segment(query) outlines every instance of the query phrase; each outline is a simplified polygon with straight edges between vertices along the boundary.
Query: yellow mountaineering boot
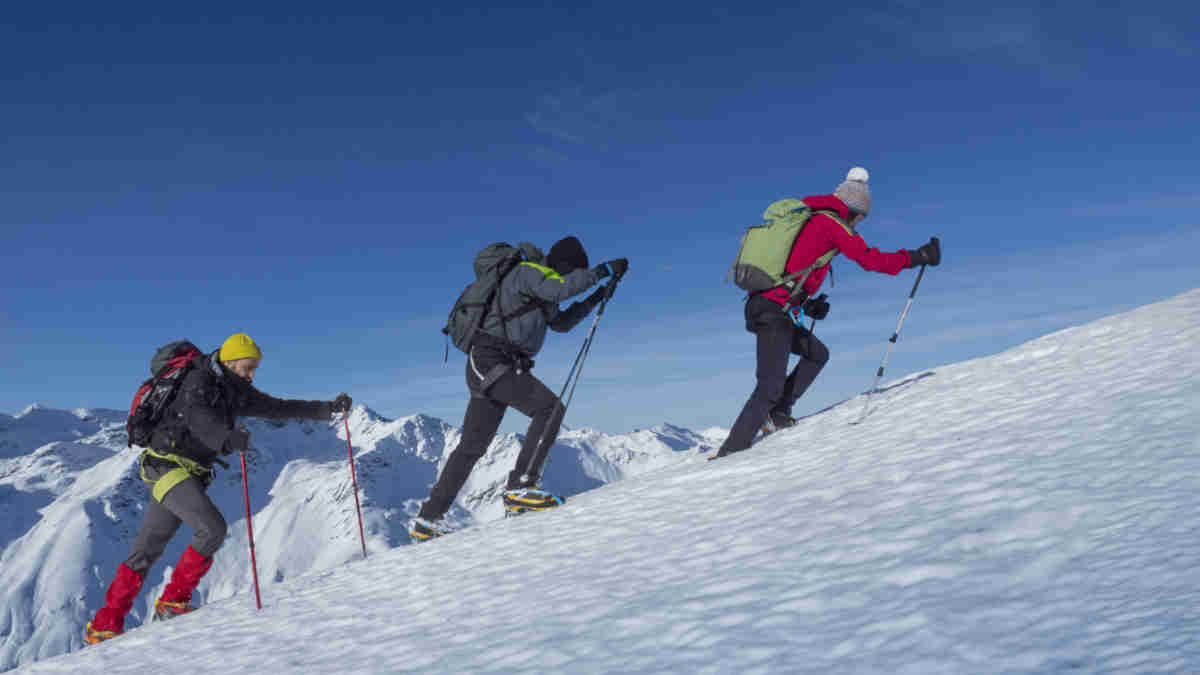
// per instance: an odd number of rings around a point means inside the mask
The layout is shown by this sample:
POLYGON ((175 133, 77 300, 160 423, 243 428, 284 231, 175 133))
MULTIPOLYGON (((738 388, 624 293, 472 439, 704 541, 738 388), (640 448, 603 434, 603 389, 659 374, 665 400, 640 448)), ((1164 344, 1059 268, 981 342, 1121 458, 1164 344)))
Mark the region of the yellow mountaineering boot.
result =
POLYGON ((166 620, 192 612, 196 609, 190 602, 173 602, 164 600, 160 597, 155 604, 155 620, 166 620))
POLYGON ((506 490, 503 496, 503 502, 508 515, 514 515, 530 511, 539 511, 554 508, 563 504, 566 499, 536 487, 523 488, 506 490))
POLYGON ((431 521, 418 517, 410 521, 409 532, 410 539, 412 543, 422 543, 452 533, 454 530, 442 520, 431 521))
POLYGON ((113 638, 121 634, 115 631, 98 630, 93 628, 93 624, 89 621, 86 625, 83 639, 86 644, 93 645, 113 638))

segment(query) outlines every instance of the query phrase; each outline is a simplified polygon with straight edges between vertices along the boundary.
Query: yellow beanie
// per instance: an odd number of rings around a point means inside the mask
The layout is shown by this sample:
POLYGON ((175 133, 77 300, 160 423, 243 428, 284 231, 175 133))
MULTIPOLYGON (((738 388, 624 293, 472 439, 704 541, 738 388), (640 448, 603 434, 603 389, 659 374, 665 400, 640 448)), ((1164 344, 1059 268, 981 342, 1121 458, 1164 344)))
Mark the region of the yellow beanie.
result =
POLYGON ((249 358, 262 359, 262 353, 258 346, 246 333, 235 333, 224 342, 219 352, 219 361, 226 362, 249 358))

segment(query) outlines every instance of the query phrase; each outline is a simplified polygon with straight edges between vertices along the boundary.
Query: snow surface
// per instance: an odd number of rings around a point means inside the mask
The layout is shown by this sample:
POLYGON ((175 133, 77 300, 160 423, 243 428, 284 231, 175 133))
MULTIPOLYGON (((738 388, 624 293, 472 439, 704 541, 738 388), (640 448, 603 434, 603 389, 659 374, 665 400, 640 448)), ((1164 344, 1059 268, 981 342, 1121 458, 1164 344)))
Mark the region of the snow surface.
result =
POLYGON ((1164 302, 1051 335, 992 357, 946 366, 889 383, 873 397, 871 415, 859 426, 860 398, 810 417, 739 455, 709 463, 697 450, 681 452, 660 467, 577 495, 558 511, 484 523, 422 546, 374 547, 371 557, 265 586, 261 613, 246 589, 186 617, 136 629, 108 643, 31 665, 20 672, 351 673, 433 672, 710 673, 1200 673, 1200 357, 1200 290, 1164 302))
MULTIPOLYGON (((0 671, 83 647, 80 627, 93 616, 119 563, 127 557, 147 502, 147 490, 135 471, 139 448, 126 448, 125 414, 118 411, 60 411, 33 405, 14 417, 0 417, 0 671)), ((341 419, 331 423, 246 421, 253 433, 248 469, 259 573, 266 589, 297 576, 332 568, 362 557, 341 419)), ((376 552, 408 544, 407 523, 425 497, 447 452, 459 441, 459 431, 442 421, 422 415, 389 421, 360 406, 350 416, 368 548, 376 552)), ((547 482, 567 496, 667 464, 674 455, 714 449, 712 437, 666 426, 617 437, 580 429, 565 434, 552 452, 547 482)), ((229 537, 199 588, 197 599, 211 603, 250 591, 249 558, 240 469, 220 472, 209 493, 231 524, 229 537)), ((462 492, 452 518, 465 526, 503 517, 496 498, 520 449, 519 436, 498 437, 462 492)), ((192 535, 184 526, 152 573, 125 627, 139 627, 192 535)))

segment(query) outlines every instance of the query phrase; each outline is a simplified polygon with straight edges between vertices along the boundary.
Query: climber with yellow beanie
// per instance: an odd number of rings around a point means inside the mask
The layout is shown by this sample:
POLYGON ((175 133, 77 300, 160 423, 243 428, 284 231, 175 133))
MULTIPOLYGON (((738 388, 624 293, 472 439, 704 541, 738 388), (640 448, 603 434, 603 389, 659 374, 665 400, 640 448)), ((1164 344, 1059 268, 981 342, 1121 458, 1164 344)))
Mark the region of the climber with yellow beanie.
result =
POLYGON ((330 401, 285 400, 270 397, 251 384, 264 355, 258 345, 244 332, 230 336, 219 349, 205 356, 189 342, 173 343, 159 350, 150 368, 159 374, 158 363, 182 369, 178 392, 153 427, 141 459, 141 476, 151 487, 151 498, 129 557, 120 565, 106 595, 106 604, 86 626, 84 640, 91 645, 119 635, 147 574, 183 522, 195 531, 190 545, 185 549, 155 607, 156 618, 167 619, 192 611, 192 594, 226 537, 227 523, 205 491, 214 477, 213 464, 221 463, 220 456, 248 450, 250 433, 237 424, 239 417, 328 420, 336 413, 348 413, 353 402, 345 392, 330 401))

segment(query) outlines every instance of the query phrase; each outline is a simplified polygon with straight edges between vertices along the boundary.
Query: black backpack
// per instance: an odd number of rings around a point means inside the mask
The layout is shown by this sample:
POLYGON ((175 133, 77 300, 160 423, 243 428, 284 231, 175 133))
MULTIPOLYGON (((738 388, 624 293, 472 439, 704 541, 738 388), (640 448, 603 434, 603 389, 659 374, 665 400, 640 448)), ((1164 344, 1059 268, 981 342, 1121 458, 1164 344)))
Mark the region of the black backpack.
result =
POLYGON ((198 348, 187 340, 170 343, 158 349, 150 363, 151 378, 145 381, 137 391, 133 399, 127 424, 128 445, 148 447, 153 433, 167 408, 175 398, 185 375, 202 355, 198 348))
MULTIPOLYGON (((518 265, 530 257, 540 258, 540 251, 531 244, 522 244, 519 249, 502 242, 489 245, 478 253, 474 260, 475 280, 465 288, 452 307, 446 326, 441 330, 457 348, 465 353, 469 353, 473 339, 493 306, 498 306, 497 292, 504 277, 518 265)), ((502 316, 501 326, 523 314, 538 308, 540 303, 532 301, 510 314, 502 316)))

